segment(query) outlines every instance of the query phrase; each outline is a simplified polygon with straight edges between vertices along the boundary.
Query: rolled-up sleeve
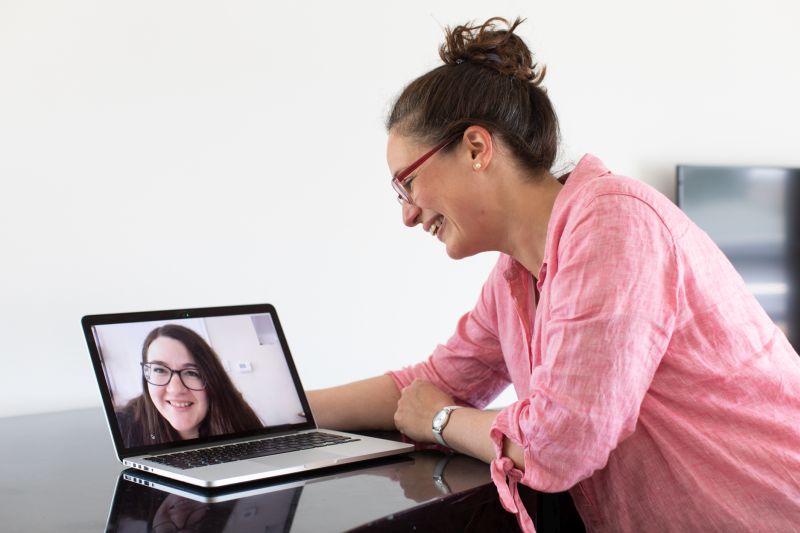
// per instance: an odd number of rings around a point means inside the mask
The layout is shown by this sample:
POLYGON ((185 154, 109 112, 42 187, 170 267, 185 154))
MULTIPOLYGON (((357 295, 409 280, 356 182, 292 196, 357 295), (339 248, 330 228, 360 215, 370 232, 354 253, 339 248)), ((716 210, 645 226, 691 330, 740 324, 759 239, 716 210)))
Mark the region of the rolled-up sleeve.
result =
POLYGON ((454 333, 446 344, 437 346, 427 359, 415 365, 388 373, 401 390, 417 378, 428 380, 464 404, 479 408, 485 407, 509 385, 509 376, 498 337, 497 320, 495 301, 497 285, 502 282, 501 261, 498 261, 482 288, 478 301, 472 310, 461 317, 454 333))
POLYGON ((606 465, 610 453, 634 431, 643 399, 665 352, 674 326, 680 280, 673 238, 657 213, 644 200, 623 194, 601 194, 574 211, 558 236, 548 263, 549 278, 542 286, 542 308, 537 315, 541 364, 532 368, 529 395, 498 413, 490 432, 498 456, 491 468, 501 494, 517 481, 546 493, 566 490, 606 465), (502 456, 503 438, 509 439, 524 449, 524 471, 517 470, 508 458, 502 456))

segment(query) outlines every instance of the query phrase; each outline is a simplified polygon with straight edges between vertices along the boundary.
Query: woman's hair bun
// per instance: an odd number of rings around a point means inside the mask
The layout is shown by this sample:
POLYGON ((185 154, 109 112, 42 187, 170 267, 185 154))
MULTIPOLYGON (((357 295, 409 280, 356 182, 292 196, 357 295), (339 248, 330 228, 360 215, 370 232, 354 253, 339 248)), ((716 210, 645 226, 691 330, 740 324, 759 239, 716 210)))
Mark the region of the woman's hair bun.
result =
POLYGON ((512 24, 502 17, 492 17, 479 26, 472 23, 446 28, 446 42, 440 47, 440 56, 446 65, 457 65, 468 63, 486 66, 506 75, 537 85, 543 80, 546 68, 538 69, 527 46, 519 36, 513 33, 515 28, 525 20, 517 17, 512 24), (507 29, 497 29, 496 22, 505 25, 507 29))

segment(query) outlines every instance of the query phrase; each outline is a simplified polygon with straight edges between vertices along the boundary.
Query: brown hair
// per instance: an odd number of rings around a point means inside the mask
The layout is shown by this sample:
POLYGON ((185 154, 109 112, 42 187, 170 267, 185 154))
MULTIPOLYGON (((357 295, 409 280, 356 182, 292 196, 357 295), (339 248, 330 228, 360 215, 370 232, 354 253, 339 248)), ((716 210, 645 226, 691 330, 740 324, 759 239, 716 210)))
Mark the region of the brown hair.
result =
MULTIPOLYGON (((169 337, 182 343, 192 355, 206 382, 206 390, 208 397, 208 413, 200 425, 199 432, 200 437, 228 434, 257 429, 263 427, 258 417, 233 384, 224 369, 217 354, 199 334, 188 328, 173 324, 167 324, 151 331, 144 341, 142 351, 142 362, 147 362, 147 352, 153 341, 160 337, 169 337)), ((149 394, 146 380, 142 377, 143 393, 129 402, 125 407, 120 418, 123 438, 128 447, 169 442, 181 440, 180 435, 157 410, 149 394)))
POLYGON ((446 39, 439 52, 444 64, 417 78, 406 87, 396 101, 386 123, 387 131, 396 128, 401 133, 432 145, 461 132, 471 125, 481 125, 502 140, 523 166, 532 170, 550 170, 556 158, 559 135, 558 120, 545 90, 541 85, 546 69, 538 69, 526 44, 513 32, 524 19, 517 18, 513 23, 495 16, 479 26, 471 23, 446 29, 446 39), (503 23, 507 29, 496 29, 496 23, 503 23))

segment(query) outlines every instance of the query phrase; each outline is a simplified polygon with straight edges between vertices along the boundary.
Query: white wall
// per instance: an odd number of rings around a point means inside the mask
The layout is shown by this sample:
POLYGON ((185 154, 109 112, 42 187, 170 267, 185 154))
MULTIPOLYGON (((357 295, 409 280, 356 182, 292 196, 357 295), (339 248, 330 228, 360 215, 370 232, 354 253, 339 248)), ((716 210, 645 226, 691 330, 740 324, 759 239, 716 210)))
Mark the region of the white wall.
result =
POLYGON ((800 71, 798 65, 800 6, 792 1, 554 2, 495 1, 308 2, 110 1, 1 0, 0 5, 0 334, 0 416, 100 404, 79 324, 82 314, 269 301, 277 305, 305 385, 317 387, 368 376, 420 359, 449 335, 459 315, 471 306, 494 259, 491 254, 453 263, 436 240, 404 227, 389 184, 382 123, 391 101, 405 83, 435 65, 443 26, 496 15, 529 17, 520 31, 548 67, 547 85, 562 122, 565 161, 574 161, 587 150, 599 155, 617 172, 637 177, 672 195, 675 163, 800 165, 800 71))

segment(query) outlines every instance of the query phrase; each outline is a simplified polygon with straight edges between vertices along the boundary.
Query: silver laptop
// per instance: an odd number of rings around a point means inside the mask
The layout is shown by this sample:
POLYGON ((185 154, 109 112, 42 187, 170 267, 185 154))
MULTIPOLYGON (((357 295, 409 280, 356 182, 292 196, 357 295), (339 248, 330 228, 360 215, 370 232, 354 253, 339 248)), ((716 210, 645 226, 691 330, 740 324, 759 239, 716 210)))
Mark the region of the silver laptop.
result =
POLYGON ((275 309, 269 304, 84 316, 82 323, 117 456, 127 466, 202 487, 215 487, 290 474, 413 451, 412 444, 322 429, 316 426, 275 309))

